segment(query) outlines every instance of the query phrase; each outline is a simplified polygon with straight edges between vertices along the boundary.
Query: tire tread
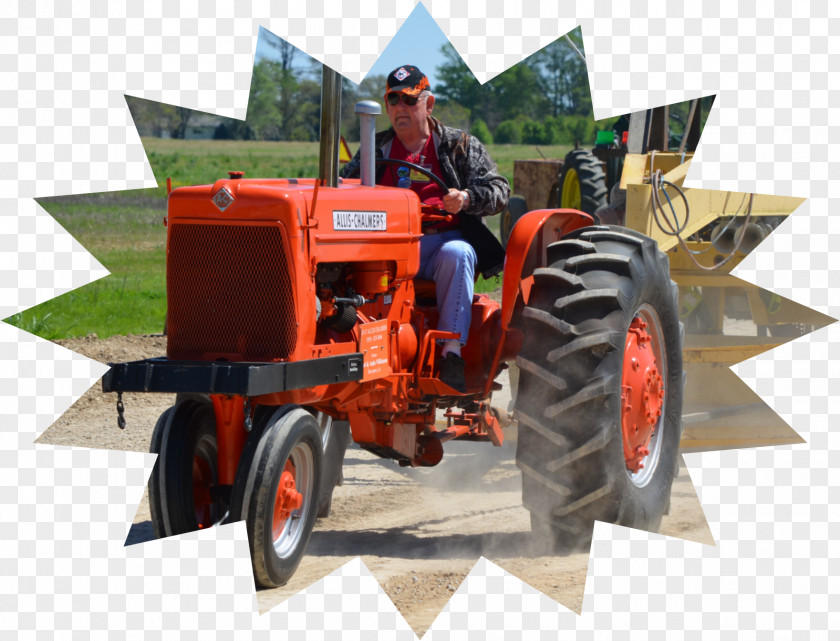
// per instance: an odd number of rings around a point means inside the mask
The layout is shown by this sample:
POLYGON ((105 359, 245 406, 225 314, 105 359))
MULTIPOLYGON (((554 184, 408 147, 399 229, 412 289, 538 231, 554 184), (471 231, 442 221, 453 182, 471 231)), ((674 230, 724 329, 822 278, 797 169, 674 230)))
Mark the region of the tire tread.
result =
POLYGON ((531 512, 534 532, 547 528, 559 545, 571 548, 588 544, 595 519, 655 530, 669 501, 681 428, 682 382, 682 330, 678 315, 676 287, 670 279, 669 261, 653 240, 637 232, 619 227, 600 225, 574 231, 548 248, 551 264, 537 269, 530 296, 521 314, 526 338, 516 362, 522 368, 514 414, 520 426, 516 460, 523 473, 523 503, 531 512), (663 415, 661 453, 654 478, 642 488, 632 483, 626 470, 620 424, 622 367, 627 330, 633 316, 642 304, 654 307, 660 319, 667 370, 666 392, 668 416, 663 415))

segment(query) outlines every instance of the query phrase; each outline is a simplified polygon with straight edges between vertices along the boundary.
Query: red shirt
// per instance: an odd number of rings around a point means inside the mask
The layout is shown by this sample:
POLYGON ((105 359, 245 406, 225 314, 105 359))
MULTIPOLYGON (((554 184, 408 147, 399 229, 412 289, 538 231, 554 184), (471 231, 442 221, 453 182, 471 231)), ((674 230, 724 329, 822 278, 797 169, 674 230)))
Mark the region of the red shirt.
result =
MULTIPOLYGON (((407 168, 393 165, 387 165, 380 184, 385 186, 411 188, 419 197, 421 202, 427 205, 439 207, 443 216, 447 213, 443 210, 442 198, 447 192, 443 191, 434 181, 416 171, 411 171, 407 168)), ((389 158, 397 160, 404 160, 420 166, 442 179, 442 174, 434 142, 433 136, 430 135, 421 151, 411 155, 401 142, 398 137, 394 137, 390 151, 389 158)), ((434 223, 428 226, 424 226, 424 230, 429 231, 433 229, 438 232, 458 228, 458 214, 454 214, 451 221, 434 223)))
MULTIPOLYGON (((407 168, 403 168, 392 165, 387 165, 380 184, 387 186, 409 187, 406 179, 410 180, 410 188, 416 193, 424 204, 442 206, 442 196, 446 193, 434 182, 426 176, 414 171, 409 172, 407 168)), ((433 136, 429 136, 422 150, 415 154, 410 154, 398 138, 394 137, 389 155, 391 159, 407 161, 420 166, 442 179, 442 174, 434 143, 433 136)))

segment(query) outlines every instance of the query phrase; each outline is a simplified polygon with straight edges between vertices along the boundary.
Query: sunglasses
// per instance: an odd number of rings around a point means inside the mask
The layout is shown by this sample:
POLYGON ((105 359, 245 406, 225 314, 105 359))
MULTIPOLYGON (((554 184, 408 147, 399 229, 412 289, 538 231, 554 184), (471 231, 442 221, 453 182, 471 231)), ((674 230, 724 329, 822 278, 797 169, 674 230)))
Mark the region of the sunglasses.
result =
POLYGON ((400 99, 406 106, 413 107, 418 103, 418 97, 409 95, 399 92, 392 92, 385 95, 385 99, 388 105, 393 107, 400 103, 400 99))

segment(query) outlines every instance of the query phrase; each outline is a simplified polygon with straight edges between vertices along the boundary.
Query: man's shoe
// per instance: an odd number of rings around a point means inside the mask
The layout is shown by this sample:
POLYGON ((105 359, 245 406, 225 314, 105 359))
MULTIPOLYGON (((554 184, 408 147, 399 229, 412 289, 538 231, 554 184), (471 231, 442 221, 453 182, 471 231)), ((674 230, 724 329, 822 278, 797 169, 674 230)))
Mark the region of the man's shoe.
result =
POLYGON ((466 392, 464 369, 465 371, 465 361, 459 356, 451 352, 439 361, 439 377, 444 383, 462 393, 466 392))

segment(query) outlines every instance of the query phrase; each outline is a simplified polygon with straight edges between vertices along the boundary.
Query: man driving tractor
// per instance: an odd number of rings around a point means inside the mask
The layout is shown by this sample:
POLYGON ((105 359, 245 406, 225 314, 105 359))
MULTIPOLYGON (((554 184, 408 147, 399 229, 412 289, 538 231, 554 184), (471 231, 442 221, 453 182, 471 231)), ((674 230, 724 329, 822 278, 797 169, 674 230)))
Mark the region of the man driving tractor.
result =
MULTIPOLYGON (((420 166, 442 179, 449 189, 446 193, 428 177, 403 166, 381 165, 377 167, 376 182, 380 185, 413 189, 424 203, 438 206, 448 214, 447 219, 424 225, 418 277, 435 281, 437 304, 440 315, 438 329, 459 333, 460 340, 445 341, 442 346, 439 377, 443 382, 461 392, 465 390, 464 361, 461 357, 461 349, 468 337, 476 272, 488 278, 502 271, 505 255, 503 246, 481 220, 484 216, 496 214, 506 206, 510 193, 508 181, 498 173, 497 167, 480 141, 462 130, 445 126, 431 115, 435 101, 427 78, 415 65, 403 65, 388 74, 384 99, 391 127, 376 134, 375 142, 376 158, 406 161, 420 166)), ((343 177, 358 177, 360 169, 360 156, 358 152, 342 171, 343 177)))
POLYGON ((504 208, 511 190, 478 140, 431 117, 434 101, 426 76, 408 64, 388 75, 385 97, 391 128, 376 135, 373 117, 381 108, 371 101, 359 101, 362 151, 344 170, 361 178, 340 183, 337 176, 340 87, 336 73, 324 67, 321 152, 318 178, 246 178, 237 170, 211 184, 178 187, 167 196, 167 301, 169 325, 166 356, 112 364, 102 383, 104 391, 117 393, 118 422, 123 419, 122 392, 176 393, 176 402, 162 413, 152 432, 150 451, 159 456, 148 485, 154 531, 159 538, 244 520, 257 586, 284 585, 299 567, 318 515, 327 515, 348 434, 362 449, 405 466, 434 467, 444 458, 443 444, 456 439, 502 445, 505 435, 490 402, 503 366, 515 360, 520 372, 516 386, 517 466, 522 472, 522 495, 536 540, 570 549, 588 543, 596 520, 656 531, 669 502, 681 432, 683 372, 677 285, 670 279, 668 258, 650 238, 636 231, 594 224, 591 216, 575 209, 534 209, 518 219, 505 251, 480 219, 504 208), (473 293, 474 274, 495 275, 504 267, 501 302, 473 293), (438 410, 446 410, 447 425, 437 425, 438 410), (436 281, 434 297, 422 279, 436 281))

